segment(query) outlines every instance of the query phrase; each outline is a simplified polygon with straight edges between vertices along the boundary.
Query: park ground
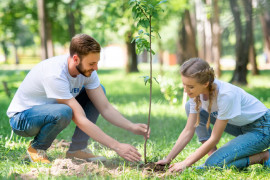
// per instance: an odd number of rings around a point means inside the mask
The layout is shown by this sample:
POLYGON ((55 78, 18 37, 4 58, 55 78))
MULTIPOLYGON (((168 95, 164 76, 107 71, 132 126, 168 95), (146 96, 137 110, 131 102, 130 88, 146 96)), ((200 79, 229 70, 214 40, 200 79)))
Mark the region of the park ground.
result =
MULTIPOLYGON (((0 179, 161 179, 270 179, 270 169, 264 168, 260 165, 254 165, 240 171, 235 169, 215 170, 216 169, 202 170, 197 170, 194 168, 189 168, 180 174, 178 173, 170 174, 162 172, 156 172, 148 171, 140 167, 140 163, 130 163, 121 158, 114 152, 96 142, 90 141, 88 146, 95 154, 107 157, 108 161, 105 163, 89 163, 84 161, 65 159, 65 154, 75 126, 73 122, 62 132, 58 136, 52 147, 48 151, 49 159, 53 162, 49 165, 29 162, 26 156, 26 150, 31 138, 25 138, 15 135, 11 136, 11 131, 6 114, 6 111, 11 100, 6 94, 1 83, 0 88, 0 175, 0 179)), ((140 73, 133 73, 126 75, 124 70, 118 69, 102 69, 98 72, 101 82, 106 88, 107 96, 109 100, 125 117, 133 122, 143 123, 147 122, 149 95, 149 87, 144 85, 143 79, 139 76, 148 75, 147 66, 139 65, 140 73)), ((151 136, 147 144, 147 153, 148 161, 156 161, 165 157, 170 151, 184 126, 186 122, 186 116, 182 104, 182 93, 178 91, 177 96, 178 101, 169 102, 161 91, 162 88, 169 88, 156 83, 153 87, 152 109, 151 120, 151 136)), ((260 100, 270 109, 270 70, 262 70, 259 76, 252 76, 249 72, 248 79, 249 85, 241 87, 260 100)), ((143 138, 116 127, 110 124, 101 117, 99 117, 97 124, 103 131, 121 142, 132 144, 143 154, 143 138)), ((0 68, 0 82, 7 81, 12 95, 13 95, 21 82, 28 72, 29 67, 24 67, 15 70, 0 68)), ((164 67, 164 75, 161 81, 171 80, 177 88, 180 81, 177 65, 174 67, 164 67)), ((200 146, 195 135, 187 147, 177 156, 173 163, 184 160, 189 155, 200 146)), ((234 137, 224 133, 218 145, 219 148, 234 137)), ((221 79, 225 81, 229 81, 232 75, 232 71, 224 71, 221 79)), ((154 67, 154 76, 159 78, 159 67, 154 67)), ((203 164, 207 156, 196 163, 195 166, 203 164)))

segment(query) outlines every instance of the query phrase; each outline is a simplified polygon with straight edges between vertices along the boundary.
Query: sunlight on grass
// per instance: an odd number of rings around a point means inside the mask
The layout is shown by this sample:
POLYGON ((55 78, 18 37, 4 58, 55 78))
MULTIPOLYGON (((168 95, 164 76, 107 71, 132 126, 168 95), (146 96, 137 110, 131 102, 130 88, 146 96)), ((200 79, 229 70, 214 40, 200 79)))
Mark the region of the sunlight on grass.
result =
MULTIPOLYGON (((109 179, 113 178, 122 179, 157 179, 161 178, 176 179, 267 179, 270 169, 266 169, 259 165, 252 166, 244 171, 239 171, 235 169, 231 169, 219 171, 211 169, 203 171, 190 168, 181 174, 163 175, 153 173, 145 174, 139 169, 137 164, 126 162, 113 151, 103 146, 96 142, 90 140, 88 147, 92 150, 94 154, 105 156, 109 161, 110 165, 116 169, 112 169, 115 174, 95 172, 84 172, 78 177, 74 175, 69 176, 64 174, 57 177, 50 177, 50 175, 40 173, 37 179, 109 179)), ((140 123, 146 123, 148 117, 149 95, 149 85, 145 86, 143 80, 140 76, 147 75, 148 66, 144 64, 139 66, 141 72, 137 73, 125 74, 124 70, 114 69, 100 69, 99 74, 101 82, 105 87, 107 92, 106 96, 116 109, 117 109, 128 119, 133 122, 140 123)), ((156 161, 164 158, 170 151, 186 123, 186 118, 185 111, 180 104, 171 104, 166 100, 161 92, 158 84, 154 82, 153 91, 151 121, 150 125, 151 129, 151 134, 147 144, 147 155, 148 161, 156 161)), ((26 150, 31 138, 24 138, 14 135, 9 143, 11 132, 6 112, 11 99, 6 96, 0 84, 0 122, 0 129, 1 133, 0 138, 0 179, 14 179, 19 174, 25 174, 29 172, 34 168, 39 169, 52 167, 50 165, 36 164, 30 163, 26 156, 26 150)), ((258 76, 248 76, 249 85, 244 87, 245 90, 259 99, 270 109, 270 85, 269 81, 270 71, 264 71, 258 76)), ((100 116, 97 122, 97 124, 104 132, 123 143, 128 143, 134 145, 142 155, 144 141, 143 137, 136 135, 112 125, 100 116)), ((10 86, 13 96, 28 71, 24 69, 23 71, 7 70, 0 70, 0 81, 6 80, 11 81, 10 86)), ((182 161, 193 152, 201 145, 195 135, 190 143, 176 158, 173 162, 182 161)), ((48 153, 49 157, 53 162, 58 159, 64 159, 67 148, 60 147, 58 148, 49 148, 48 153)), ((70 142, 75 126, 73 122, 58 135, 57 139, 70 142)), ((172 67, 164 67, 164 76, 179 81, 178 66, 172 67)), ((219 147, 223 145, 233 138, 233 137, 224 133, 222 138, 217 146, 219 147)), ((221 78, 222 80, 229 81, 232 75, 232 71, 226 71, 221 78)), ((207 157, 206 156, 194 165, 196 166, 203 164, 207 157)), ((158 75, 159 67, 155 65, 154 69, 156 78, 158 75)), ((104 168, 109 165, 100 165, 100 168, 104 168)), ((182 96, 178 96, 181 103, 182 96)))

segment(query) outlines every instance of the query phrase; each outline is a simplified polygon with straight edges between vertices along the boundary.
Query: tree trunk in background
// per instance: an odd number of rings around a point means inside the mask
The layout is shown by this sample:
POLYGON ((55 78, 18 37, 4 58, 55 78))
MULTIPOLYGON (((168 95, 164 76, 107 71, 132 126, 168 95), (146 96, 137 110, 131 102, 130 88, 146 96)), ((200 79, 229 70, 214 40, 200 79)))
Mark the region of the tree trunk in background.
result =
POLYGON ((160 74, 162 77, 164 73, 163 70, 164 59, 163 58, 164 52, 162 48, 162 44, 160 39, 158 39, 159 53, 159 58, 160 70, 160 74))
MULTIPOLYGON (((270 16, 269 9, 266 8, 262 15, 260 15, 260 20, 262 25, 264 44, 264 48, 266 59, 267 62, 270 63, 270 16)), ((265 5, 268 7, 270 6, 269 4, 268 4, 265 5)), ((267 1, 264 2, 267 3, 267 1)))
POLYGON ((131 44, 132 38, 132 33, 128 32, 126 35, 127 54, 126 73, 127 71, 127 73, 132 72, 139 72, 138 68, 137 67, 138 61, 137 63, 136 47, 135 41, 134 40, 131 44))
POLYGON ((20 60, 18 54, 18 48, 16 44, 13 45, 14 47, 15 61, 16 66, 17 65, 20 64, 20 60))
POLYGON ((212 3, 212 0, 206 0, 206 5, 204 6, 205 14, 204 12, 205 17, 204 17, 205 37, 205 60, 210 63, 211 63, 215 62, 213 61, 212 48, 212 35, 211 20, 208 16, 207 13, 208 13, 206 9, 206 7, 211 7, 212 3))
POLYGON ((257 57, 256 52, 254 44, 254 36, 253 31, 252 29, 251 42, 251 43, 249 51, 249 61, 251 65, 252 70, 251 68, 252 75, 259 75, 259 71, 257 66, 256 55, 257 57))
POLYGON ((75 36, 76 32, 75 27, 75 19, 74 14, 72 9, 73 3, 74 5, 74 0, 71 0, 71 1, 68 5, 67 15, 68 19, 67 18, 68 22, 69 31, 70 39, 75 36))
POLYGON ((47 40, 46 29, 46 17, 45 4, 45 0, 38 0, 37 7, 38 5, 38 12, 39 26, 39 30, 41 41, 41 59, 43 60, 48 58, 47 40))
POLYGON ((244 6, 248 8, 245 8, 245 14, 246 18, 250 19, 250 24, 251 30, 249 32, 250 39, 249 56, 249 61, 251 65, 251 69, 252 75, 258 75, 259 73, 259 71, 257 66, 256 55, 257 57, 256 52, 254 44, 255 40, 254 40, 253 23, 253 13, 252 0, 249 0, 252 2, 244 1, 243 0, 244 6), (250 5, 248 4, 249 2, 250 4, 250 5), (252 7, 249 7, 250 6, 252 7))
POLYGON ((197 25, 196 26, 197 30, 198 46, 198 57, 202 59, 205 59, 206 55, 205 49, 205 23, 204 25, 205 20, 204 19, 206 15, 205 16, 204 8, 202 0, 195 0, 195 4, 196 20, 197 25))
POLYGON ((5 41, 3 41, 1 42, 3 53, 4 51, 4 63, 7 63, 8 62, 8 58, 9 52, 7 45, 5 41))
POLYGON ((52 37, 52 32, 51 23, 47 17, 46 20, 46 35, 47 39, 46 37, 47 50, 48 58, 53 57, 54 55, 54 49, 52 37))
POLYGON ((238 4, 236 0, 230 0, 230 4, 234 20, 236 35, 236 66, 231 81, 232 83, 243 84, 243 85, 247 84, 247 66, 249 58, 249 51, 251 42, 252 28, 251 17, 252 19, 252 0, 243 0, 244 7, 245 11, 245 32, 242 31, 242 29, 240 17, 240 9, 238 4), (242 33, 244 33, 244 39, 242 39, 242 33))
POLYGON ((218 0, 213 0, 212 8, 213 8, 212 26, 212 30, 213 36, 212 34, 213 40, 213 58, 215 65, 214 70, 215 68, 215 73, 217 77, 220 77, 221 75, 220 59, 221 55, 221 30, 220 26, 219 17, 220 12, 219 11, 218 0))
POLYGON ((142 53, 142 61, 143 63, 147 63, 148 61, 148 54, 146 50, 145 49, 142 53))
POLYGON ((198 54, 196 46, 196 39, 195 31, 192 25, 191 20, 190 14, 189 10, 185 10, 183 19, 185 20, 183 21, 181 21, 178 33, 178 37, 177 46, 178 47, 177 52, 178 63, 181 65, 185 61, 190 58, 199 56, 198 55, 198 54))

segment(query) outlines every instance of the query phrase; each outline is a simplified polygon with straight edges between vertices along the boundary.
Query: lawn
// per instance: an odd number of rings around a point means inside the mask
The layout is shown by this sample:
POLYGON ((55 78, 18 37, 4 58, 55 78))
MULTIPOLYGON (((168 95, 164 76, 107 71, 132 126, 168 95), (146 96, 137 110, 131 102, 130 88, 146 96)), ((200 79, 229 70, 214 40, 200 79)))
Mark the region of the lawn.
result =
MULTIPOLYGON (((180 174, 169 174, 149 172, 144 171, 139 167, 139 163, 130 163, 121 158, 114 152, 93 141, 89 141, 89 148, 96 154, 106 156, 109 162, 96 164, 74 161, 68 161, 64 159, 67 147, 55 142, 54 146, 48 150, 48 154, 53 163, 49 165, 34 163, 30 163, 26 156, 26 150, 31 138, 23 138, 16 135, 11 136, 11 131, 6 114, 6 111, 11 100, 3 91, 2 80, 9 81, 9 86, 13 96, 20 83, 28 72, 27 70, 0 70, 0 133, 0 179, 26 178, 27 179, 37 177, 40 179, 106 179, 114 178, 119 179, 154 179, 164 178, 173 179, 268 179, 269 169, 264 168, 260 165, 254 165, 242 171, 234 169, 230 169, 219 171, 213 169, 205 170, 197 170, 193 168, 189 168, 180 174)), ((109 100, 125 117, 133 122, 147 122, 149 98, 149 87, 144 85, 143 79, 139 76, 147 75, 146 66, 141 64, 140 68, 141 72, 137 73, 125 74, 124 70, 116 69, 102 69, 98 71, 101 82, 106 88, 107 96, 109 100)), ((181 103, 173 104, 166 100, 160 90, 160 84, 154 83, 153 90, 151 122, 151 135, 147 145, 147 153, 148 161, 156 161, 165 157, 170 151, 184 126, 186 122, 186 116, 181 103)), ((263 102, 270 109, 270 71, 265 70, 258 76, 248 75, 249 86, 242 87, 263 102)), ((143 138, 126 131, 118 128, 110 124, 100 116, 97 124, 103 131, 121 142, 134 145, 143 155, 143 138)), ((181 161, 201 145, 199 144, 195 135, 187 147, 181 152, 173 162, 181 161)), ((68 141, 69 143, 75 126, 72 122, 66 129, 59 134, 57 138, 58 142, 62 140, 68 141)), ((178 67, 166 67, 164 77, 178 82, 180 77, 177 71, 178 67)), ((217 146, 220 147, 233 137, 227 134, 223 134, 223 137, 217 146)), ((226 71, 221 78, 222 80, 229 81, 232 71, 226 71)), ((206 156, 194 165, 199 165, 203 163, 207 157, 206 156)), ((158 77, 158 67, 155 67, 154 76, 158 77)), ((182 97, 180 92, 177 100, 181 101, 182 97)))

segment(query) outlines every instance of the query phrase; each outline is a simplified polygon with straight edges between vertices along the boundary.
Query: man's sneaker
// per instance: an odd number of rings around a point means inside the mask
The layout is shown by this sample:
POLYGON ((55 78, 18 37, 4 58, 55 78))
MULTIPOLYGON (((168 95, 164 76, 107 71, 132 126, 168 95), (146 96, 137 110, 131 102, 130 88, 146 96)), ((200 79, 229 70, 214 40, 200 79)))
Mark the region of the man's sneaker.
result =
POLYGON ((265 167, 268 167, 269 169, 270 165, 270 149, 267 150, 269 154, 269 159, 263 163, 264 168, 265 167))
POLYGON ((89 162, 95 162, 99 161, 103 162, 106 161, 106 158, 102 156, 96 156, 92 154, 91 150, 90 150, 86 148, 85 149, 74 151, 67 151, 66 154, 66 158, 76 158, 85 160, 89 162))
POLYGON ((51 163, 48 159, 47 154, 46 156, 46 152, 45 150, 35 149, 34 149, 30 144, 27 150, 27 153, 31 162, 36 162, 47 163, 51 163))

